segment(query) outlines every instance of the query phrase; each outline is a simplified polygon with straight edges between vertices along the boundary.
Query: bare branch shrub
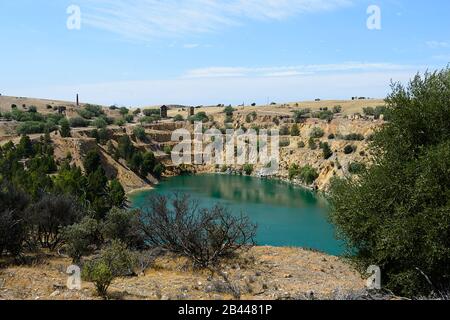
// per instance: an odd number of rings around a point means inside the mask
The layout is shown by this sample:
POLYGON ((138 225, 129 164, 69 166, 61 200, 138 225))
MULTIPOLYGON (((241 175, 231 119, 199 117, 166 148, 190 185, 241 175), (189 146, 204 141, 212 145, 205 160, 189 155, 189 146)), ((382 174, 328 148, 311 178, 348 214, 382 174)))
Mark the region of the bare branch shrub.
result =
POLYGON ((224 207, 217 205, 210 209, 200 208, 199 203, 190 199, 189 195, 175 194, 170 198, 163 196, 154 196, 149 199, 150 207, 142 213, 142 227, 147 243, 187 257, 192 261, 195 267, 214 269, 219 266, 221 259, 232 257, 238 251, 255 244, 256 225, 252 224, 246 215, 234 216, 224 207))

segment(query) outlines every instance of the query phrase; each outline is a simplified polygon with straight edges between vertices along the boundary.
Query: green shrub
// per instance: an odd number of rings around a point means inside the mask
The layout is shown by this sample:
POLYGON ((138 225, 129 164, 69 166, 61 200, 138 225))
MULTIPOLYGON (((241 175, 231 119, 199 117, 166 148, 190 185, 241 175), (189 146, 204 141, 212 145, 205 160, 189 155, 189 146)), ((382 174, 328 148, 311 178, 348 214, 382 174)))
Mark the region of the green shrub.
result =
POLYGON ((351 141, 363 141, 365 139, 364 135, 360 134, 353 133, 345 136, 344 135, 344 140, 351 141))
POLYGON ((114 241, 102 251, 99 257, 91 261, 86 262, 82 271, 82 277, 87 281, 93 282, 99 295, 106 298, 108 289, 114 279, 121 276, 127 276, 133 274, 133 270, 136 265, 136 256, 127 249, 125 245, 118 241, 114 241))
POLYGON ((366 168, 364 164, 357 162, 352 162, 354 163, 350 163, 348 171, 350 172, 348 173, 359 175, 357 174, 361 174, 365 169, 366 168))
POLYGON ((158 109, 144 109, 143 112, 144 116, 148 117, 159 116, 160 116, 160 110, 158 109))
POLYGON ((300 130, 297 124, 294 124, 291 129, 291 136, 300 136, 300 130))
POLYGON ((336 113, 341 113, 342 111, 342 106, 338 105, 337 105, 333 107, 333 113, 338 114, 336 113))
POLYGON ((59 122, 60 126, 60 133, 61 137, 66 138, 66 137, 70 137, 71 135, 70 125, 69 121, 65 118, 64 118, 59 122))
POLYGON ((101 243, 100 238, 101 236, 100 231, 100 227, 98 221, 94 219, 89 217, 84 217, 80 223, 69 226, 65 228, 63 232, 63 236, 65 243, 64 247, 67 254, 72 258, 74 263, 79 263, 83 256, 87 256, 93 254, 100 244, 101 243))
POLYGON ((178 114, 174 117, 174 121, 176 122, 180 122, 184 121, 184 117, 182 115, 178 114))
POLYGON ((319 127, 315 127, 315 129, 314 127, 310 134, 310 137, 316 139, 322 138, 324 135, 324 130, 319 127))
POLYGON ((115 125, 120 126, 118 127, 122 127, 125 126, 126 122, 124 119, 118 119, 115 121, 115 125))
POLYGON ((299 169, 299 173, 298 175, 301 181, 306 184, 309 185, 311 185, 319 176, 318 172, 312 167, 308 165, 305 166, 299 169))
POLYGON ((70 122, 70 126, 73 128, 89 127, 89 121, 86 120, 80 117, 73 117, 75 118, 71 118, 69 122, 70 122))
POLYGON ((124 116, 124 120, 128 123, 132 123, 134 120, 134 116, 130 114, 124 116))
POLYGON ((192 123, 197 122, 208 122, 209 119, 205 112, 199 112, 193 116, 189 117, 189 121, 192 123))
POLYGON ((251 164, 245 164, 243 167, 244 172, 246 175, 250 175, 252 174, 254 170, 254 166, 251 164))
POLYGON ((21 123, 16 130, 19 135, 34 134, 49 132, 55 131, 58 127, 55 125, 48 124, 44 122, 31 121, 27 121, 22 123, 21 123))
POLYGON ((304 148, 305 147, 305 143, 303 141, 299 141, 298 144, 298 148, 304 148))
POLYGON ((314 138, 311 137, 308 142, 309 148, 312 150, 316 150, 317 148, 317 144, 314 138))
POLYGON ((99 118, 95 119, 92 123, 93 126, 99 129, 104 128, 106 128, 108 124, 107 123, 103 118, 99 118))
POLYGON ((285 125, 281 127, 280 130, 280 134, 281 136, 285 136, 290 135, 290 131, 288 127, 288 126, 285 125))
POLYGON ((88 262, 84 266, 82 272, 82 277, 87 281, 93 282, 96 288, 98 295, 105 298, 107 297, 107 291, 115 277, 107 263, 101 260, 96 260, 88 262))
POLYGON ((351 145, 347 145, 346 147, 345 145, 344 152, 347 155, 352 154, 355 150, 355 148, 351 145))
POLYGON ((329 135, 328 138, 330 140, 331 140, 335 139, 335 135, 333 133, 329 135))
POLYGON ((136 126, 133 130, 133 132, 136 138, 142 141, 143 141, 147 140, 147 136, 145 130, 145 128, 141 126, 136 126))
POLYGON ((299 166, 296 164, 291 164, 288 171, 289 177, 290 181, 291 180, 298 176, 300 172, 299 170, 299 166))
POLYGON ((234 112, 237 111, 231 106, 229 106, 227 107, 222 111, 229 117, 232 117, 234 112))
POLYGON ((333 154, 333 153, 328 143, 324 142, 326 143, 323 143, 321 147, 323 151, 323 156, 325 160, 329 159, 333 154))
POLYGON ((281 139, 279 143, 279 145, 281 148, 285 147, 289 147, 290 145, 290 139, 281 139))

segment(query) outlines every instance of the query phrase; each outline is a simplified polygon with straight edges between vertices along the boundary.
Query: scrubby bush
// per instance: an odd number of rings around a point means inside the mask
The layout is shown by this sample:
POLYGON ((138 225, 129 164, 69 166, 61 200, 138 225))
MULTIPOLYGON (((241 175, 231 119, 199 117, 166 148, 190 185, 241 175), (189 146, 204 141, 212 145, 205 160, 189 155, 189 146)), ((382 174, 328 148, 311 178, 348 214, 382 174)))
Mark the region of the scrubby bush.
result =
POLYGON ((310 134, 310 137, 316 139, 322 138, 324 135, 324 130, 319 127, 314 127, 316 128, 313 128, 310 134))
POLYGON ((182 115, 178 114, 174 117, 174 121, 176 122, 180 122, 184 121, 184 117, 182 115))
POLYGON ((318 172, 312 167, 308 165, 305 166, 299 169, 299 173, 298 175, 301 181, 306 184, 309 185, 311 185, 319 176, 318 172))
POLYGON ((141 126, 136 126, 133 130, 133 132, 137 139, 142 140, 140 141, 145 141, 147 140, 147 136, 145 130, 145 128, 141 126))
POLYGON ((68 120, 65 118, 64 118, 59 122, 60 126, 60 133, 61 137, 66 138, 71 136, 70 124, 68 120))
POLYGON ((298 145, 298 148, 304 148, 305 147, 305 143, 303 141, 299 141, 297 145, 298 145))
POLYGON ((63 238, 65 243, 64 248, 68 256, 72 258, 74 263, 79 263, 82 257, 90 255, 94 253, 101 243, 101 238, 100 225, 98 221, 89 217, 84 217, 78 224, 74 224, 63 229, 63 238))
POLYGON ((322 144, 321 147, 323 151, 323 156, 325 160, 329 159, 333 154, 333 153, 328 143, 326 143, 326 142, 322 144))
POLYGON ((96 288, 97 292, 101 297, 106 298, 108 289, 114 279, 121 276, 125 276, 133 274, 133 269, 136 264, 136 258, 134 254, 127 250, 126 246, 117 241, 114 241, 102 251, 99 257, 85 263, 82 270, 82 276, 84 280, 93 282, 96 288))
POLYGON ((160 116, 160 110, 156 109, 144 109, 143 112, 144 116, 149 117, 156 116, 160 116))
POLYGON ((282 139, 279 141, 279 145, 281 148, 285 147, 289 147, 290 145, 290 139, 282 139))
POLYGON ((189 117, 189 121, 192 123, 197 122, 208 122, 209 119, 205 112, 199 112, 193 116, 189 117))
POLYGON ((16 131, 19 135, 30 134, 45 133, 46 131, 49 132, 54 131, 58 128, 54 125, 51 125, 44 122, 31 121, 27 121, 22 123, 18 126, 16 131))
POLYGON ((355 150, 355 148, 351 145, 346 145, 344 149, 344 153, 347 155, 352 154, 355 150))
POLYGON ((246 175, 250 175, 252 174, 254 170, 254 166, 251 164, 246 164, 243 166, 243 170, 246 175))
POLYGON ((430 292, 450 287, 450 206, 449 201, 450 179, 450 121, 450 71, 448 68, 439 72, 427 73, 423 76, 417 75, 406 88, 400 84, 393 84, 391 93, 387 99, 390 121, 375 134, 370 148, 374 157, 374 164, 362 173, 357 180, 352 179, 334 180, 329 194, 332 207, 331 220, 337 227, 340 235, 348 246, 350 255, 363 271, 370 265, 380 266, 382 273, 383 287, 399 295, 411 297, 422 295, 427 297, 430 292))
POLYGON ((108 124, 103 118, 98 118, 96 119, 92 122, 92 124, 93 126, 99 129, 104 128, 106 128, 108 124))
POLYGON ((150 207, 145 211, 141 220, 147 243, 165 248, 170 251, 188 257, 196 267, 217 267, 222 259, 230 257, 237 253, 240 249, 253 245, 257 227, 251 223, 248 217, 231 215, 227 210, 220 206, 216 206, 210 209, 200 208, 198 204, 186 195, 177 194, 170 199, 163 196, 155 196, 149 201, 150 207))
POLYGON ((294 124, 291 129, 291 136, 300 136, 300 130, 297 124, 294 124))
POLYGON ((364 136, 365 135, 353 133, 351 134, 347 134, 349 135, 344 136, 344 140, 351 141, 363 141, 365 139, 364 136))
POLYGON ((342 106, 338 105, 337 105, 333 107, 333 113, 338 114, 336 113, 341 113, 342 111, 342 106))
POLYGON ((73 128, 77 128, 88 127, 90 122, 80 117, 75 117, 70 119, 70 126, 73 128))
POLYGON ((317 148, 317 144, 314 138, 311 137, 308 142, 309 148, 312 150, 316 150, 317 148))
POLYGON ((124 116, 124 120, 128 123, 133 123, 134 119, 134 116, 131 114, 126 115, 124 116))
POLYGON ((232 117, 234 112, 237 111, 231 106, 227 106, 223 111, 228 117, 232 117))
POLYGON ((290 135, 290 131, 288 127, 288 126, 285 125, 281 127, 280 130, 279 134, 282 136, 286 136, 290 135))

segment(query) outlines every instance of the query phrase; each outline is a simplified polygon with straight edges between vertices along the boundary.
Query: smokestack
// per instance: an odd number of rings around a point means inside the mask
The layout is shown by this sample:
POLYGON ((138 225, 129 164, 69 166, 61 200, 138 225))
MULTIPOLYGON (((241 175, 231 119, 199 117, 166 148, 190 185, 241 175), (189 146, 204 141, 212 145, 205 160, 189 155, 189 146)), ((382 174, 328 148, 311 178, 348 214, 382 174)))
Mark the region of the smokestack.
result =
POLYGON ((79 106, 79 94, 76 94, 76 106, 79 106))

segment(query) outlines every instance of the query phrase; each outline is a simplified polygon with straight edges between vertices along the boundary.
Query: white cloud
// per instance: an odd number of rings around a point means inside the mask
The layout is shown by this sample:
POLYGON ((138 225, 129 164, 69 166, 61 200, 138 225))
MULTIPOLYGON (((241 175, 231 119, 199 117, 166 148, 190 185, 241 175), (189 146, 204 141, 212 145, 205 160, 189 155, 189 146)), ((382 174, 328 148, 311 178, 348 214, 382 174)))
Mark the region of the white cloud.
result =
POLYGON ((182 77, 185 78, 213 78, 236 77, 288 77, 321 73, 359 71, 357 72, 370 71, 409 70, 414 70, 418 67, 416 66, 405 65, 386 63, 345 62, 347 63, 335 64, 320 64, 310 65, 288 66, 266 67, 253 68, 247 67, 212 67, 188 70, 182 77))
POLYGON ((229 0, 225 1, 207 0, 119 0, 112 1, 106 0, 79 0, 82 9, 83 25, 105 30, 132 39, 147 40, 157 37, 170 37, 217 31, 222 28, 241 25, 248 19, 259 20, 280 20, 306 13, 325 11, 351 5, 354 0, 229 0))
POLYGON ((201 45, 197 44, 185 44, 182 46, 186 49, 194 49, 199 47, 201 45))
POLYGON ((448 48, 450 47, 450 43, 443 41, 429 41, 425 44, 430 48, 434 49, 441 48, 448 48))

